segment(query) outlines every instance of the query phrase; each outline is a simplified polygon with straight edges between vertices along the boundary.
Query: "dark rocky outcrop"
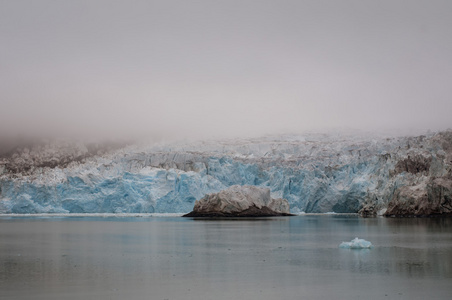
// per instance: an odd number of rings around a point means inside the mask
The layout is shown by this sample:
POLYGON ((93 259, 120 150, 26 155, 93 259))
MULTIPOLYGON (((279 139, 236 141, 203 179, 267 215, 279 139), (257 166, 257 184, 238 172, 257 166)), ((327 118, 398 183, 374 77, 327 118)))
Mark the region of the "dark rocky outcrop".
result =
POLYGON ((403 172, 407 172, 410 173, 415 174, 423 172, 428 172, 429 170, 432 159, 431 157, 425 157, 421 155, 417 155, 411 156, 409 155, 407 158, 400 161, 396 164, 395 169, 395 174, 399 174, 403 172))
POLYGON ((428 138, 422 136, 408 139, 407 145, 408 152, 404 155, 390 155, 395 159, 393 168, 388 170, 389 175, 384 182, 389 193, 383 194, 371 191, 368 195, 368 200, 364 202, 359 214, 366 217, 381 214, 394 217, 425 216, 452 216, 452 130, 438 133, 428 138))
POLYGON ((188 213, 183 217, 256 217, 279 216, 290 216, 289 203, 284 199, 276 199, 270 198, 270 189, 253 186, 243 186, 235 185, 218 193, 209 194, 201 199, 196 201, 192 212, 188 213))
POLYGON ((371 203, 365 203, 359 212, 359 215, 363 217, 373 217, 377 216, 378 212, 378 209, 374 203, 370 202, 371 203))
POLYGON ((422 183, 414 186, 404 186, 397 189, 393 198, 389 204, 385 216, 452 216, 452 180, 444 178, 435 178, 426 184, 422 183))

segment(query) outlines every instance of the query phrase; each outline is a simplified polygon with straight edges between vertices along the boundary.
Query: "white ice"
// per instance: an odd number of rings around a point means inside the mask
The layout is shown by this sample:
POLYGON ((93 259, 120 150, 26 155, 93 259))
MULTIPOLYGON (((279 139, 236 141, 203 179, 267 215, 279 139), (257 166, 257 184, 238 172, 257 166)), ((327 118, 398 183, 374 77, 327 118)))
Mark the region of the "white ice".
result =
POLYGON ((373 247, 372 243, 363 239, 360 239, 357 237, 350 242, 342 242, 339 246, 340 248, 351 249, 369 249, 373 247))

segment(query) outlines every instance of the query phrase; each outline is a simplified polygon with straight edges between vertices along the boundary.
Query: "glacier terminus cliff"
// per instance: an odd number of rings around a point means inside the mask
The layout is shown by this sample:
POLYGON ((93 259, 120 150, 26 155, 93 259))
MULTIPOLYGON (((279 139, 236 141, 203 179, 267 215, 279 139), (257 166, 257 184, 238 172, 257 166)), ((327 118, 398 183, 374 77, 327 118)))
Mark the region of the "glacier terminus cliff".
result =
POLYGON ((192 210, 195 202, 210 193, 216 193, 234 185, 251 185, 270 189, 271 197, 287 199, 292 213, 359 213, 365 217, 379 214, 394 215, 452 215, 452 130, 421 135, 400 137, 377 134, 353 134, 339 133, 267 136, 263 138, 153 144, 149 146, 138 145, 103 147, 67 141, 40 143, 15 147, 0 153, 0 213, 186 213, 192 210))

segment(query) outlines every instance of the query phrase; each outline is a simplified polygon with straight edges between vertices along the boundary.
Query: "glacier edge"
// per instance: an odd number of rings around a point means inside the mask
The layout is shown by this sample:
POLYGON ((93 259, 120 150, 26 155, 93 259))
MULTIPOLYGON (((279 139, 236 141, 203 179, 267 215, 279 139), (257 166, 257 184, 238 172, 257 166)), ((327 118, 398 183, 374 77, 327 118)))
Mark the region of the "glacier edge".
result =
MULTIPOLYGON (((427 189, 432 178, 444 178, 440 187, 448 186, 446 181, 451 177, 452 149, 452 132, 439 133, 412 137, 361 136, 336 134, 326 135, 282 136, 237 140, 120 148, 110 153, 90 156, 82 161, 73 161, 63 166, 47 167, 31 167, 18 172, 20 163, 27 165, 27 158, 41 153, 32 149, 18 149, 15 156, 0 159, 1 174, 0 179, 0 213, 185 213, 191 211, 195 201, 210 193, 215 193, 233 185, 252 185, 270 188, 272 197, 288 199, 292 213, 324 213, 329 212, 374 214, 386 208, 395 195, 406 195, 399 191, 408 186, 418 186, 427 189)), ((29 165, 36 160, 28 159, 29 165)))

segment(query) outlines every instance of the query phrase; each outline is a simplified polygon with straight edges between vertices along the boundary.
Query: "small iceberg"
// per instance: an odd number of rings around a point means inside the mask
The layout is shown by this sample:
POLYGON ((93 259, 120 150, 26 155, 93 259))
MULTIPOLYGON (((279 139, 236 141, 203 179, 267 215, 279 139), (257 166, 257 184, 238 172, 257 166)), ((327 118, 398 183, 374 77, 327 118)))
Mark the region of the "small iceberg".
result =
POLYGON ((369 249, 373 247, 372 243, 363 239, 360 239, 357 237, 350 242, 342 242, 339 246, 339 248, 352 249, 369 249))

